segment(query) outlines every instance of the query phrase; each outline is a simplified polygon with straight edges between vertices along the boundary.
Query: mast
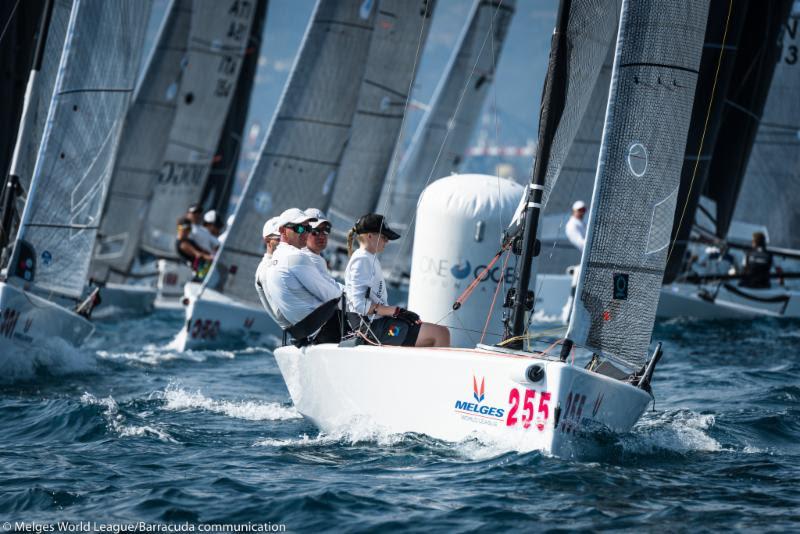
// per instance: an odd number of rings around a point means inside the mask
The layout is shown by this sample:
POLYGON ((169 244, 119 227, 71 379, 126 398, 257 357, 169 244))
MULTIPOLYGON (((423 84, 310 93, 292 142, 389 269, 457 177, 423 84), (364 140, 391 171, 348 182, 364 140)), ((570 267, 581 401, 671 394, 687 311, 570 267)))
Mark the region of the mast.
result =
MULTIPOLYGON (((566 36, 571 0, 562 0, 560 4, 553 36, 546 80, 542 98, 537 151, 531 186, 527 190, 524 214, 524 229, 522 235, 521 270, 514 287, 509 290, 507 301, 511 303, 510 327, 505 334, 505 339, 522 336, 525 329, 525 312, 533 309, 534 294, 528 289, 531 276, 533 259, 540 252, 537 237, 539 217, 543 207, 542 203, 548 166, 552 144, 556 128, 564 111, 567 69, 567 61, 566 36)), ((523 345, 520 340, 515 346, 523 345)))
POLYGON ((20 141, 26 138, 24 134, 30 126, 30 122, 27 118, 31 99, 36 84, 37 74, 41 68, 49 26, 53 8, 53 0, 46 0, 36 43, 32 66, 27 85, 21 117, 19 132, 15 149, 13 154, 8 178, 3 187, 1 199, 2 219, 0 219, 0 252, 8 245, 11 239, 11 231, 15 212, 14 207, 17 197, 21 192, 21 188, 18 168, 22 143, 20 141))

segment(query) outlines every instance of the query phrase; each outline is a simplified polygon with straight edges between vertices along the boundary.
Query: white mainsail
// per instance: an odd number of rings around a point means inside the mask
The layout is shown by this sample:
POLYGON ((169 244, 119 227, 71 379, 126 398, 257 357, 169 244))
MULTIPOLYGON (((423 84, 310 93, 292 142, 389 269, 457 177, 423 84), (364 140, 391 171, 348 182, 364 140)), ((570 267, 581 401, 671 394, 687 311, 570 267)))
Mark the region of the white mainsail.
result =
POLYGON ((130 268, 137 250, 155 181, 160 171, 167 142, 177 107, 177 98, 184 68, 191 17, 191 0, 173 0, 167 7, 165 17, 126 116, 115 166, 94 254, 92 277, 99 280, 124 279, 130 268))
POLYGON ((434 93, 431 105, 413 136, 409 150, 404 156, 396 174, 387 180, 376 208, 378 212, 386 214, 403 235, 407 235, 421 193, 429 181, 440 178, 458 170, 487 95, 515 8, 515 0, 496 2, 475 0, 462 33, 459 38, 444 74, 434 93))
POLYGON ((103 204, 114 160, 123 118, 133 91, 151 2, 127 2, 123 0, 75 0, 70 17, 50 108, 9 270, 9 279, 32 284, 41 289, 76 298, 83 292, 103 204))
POLYGON ((290 207, 326 206, 331 194, 324 189, 325 182, 334 178, 346 145, 358 99, 358 88, 363 78, 375 16, 375 2, 367 0, 361 3, 318 1, 295 64, 260 152, 259 159, 249 176, 236 211, 234 221, 207 277, 207 285, 236 300, 260 305, 253 284, 256 269, 264 251, 260 230, 266 220, 290 207))
POLYGON ((347 233, 357 218, 375 209, 391 161, 405 113, 408 96, 421 52, 426 40, 434 7, 434 0, 382 0, 377 14, 365 72, 351 134, 336 179, 330 207, 327 211, 337 241, 343 243, 347 233))
POLYGON ((641 0, 623 0, 609 99, 586 240, 574 307, 566 339, 628 367, 638 368, 646 361, 667 255, 694 96, 708 13, 708 0, 685 0, 667 3, 641 0))
POLYGON ((256 9, 255 3, 238 0, 211 1, 206 0, 193 3, 186 65, 178 92, 177 109, 167 145, 161 170, 156 183, 141 242, 142 249, 160 257, 176 258, 175 244, 175 224, 178 217, 185 212, 189 205, 198 201, 209 172, 233 95, 250 34, 250 29, 256 9))

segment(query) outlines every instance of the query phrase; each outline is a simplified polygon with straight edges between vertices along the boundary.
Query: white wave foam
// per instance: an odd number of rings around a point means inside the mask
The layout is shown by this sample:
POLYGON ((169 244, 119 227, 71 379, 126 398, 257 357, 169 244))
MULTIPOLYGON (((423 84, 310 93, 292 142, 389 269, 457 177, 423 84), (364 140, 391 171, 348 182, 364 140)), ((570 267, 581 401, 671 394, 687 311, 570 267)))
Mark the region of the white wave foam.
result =
POLYGON ((99 399, 86 391, 81 398, 81 402, 86 405, 96 405, 105 408, 103 415, 109 429, 121 437, 154 437, 162 441, 177 443, 166 431, 159 428, 148 425, 141 426, 133 425, 127 425, 125 416, 119 412, 119 407, 116 401, 111 396, 99 399))
POLYGON ((721 444, 708 434, 708 430, 714 426, 715 422, 714 416, 710 414, 699 414, 689 411, 680 411, 676 412, 661 412, 654 416, 645 416, 636 426, 631 434, 623 439, 623 448, 629 452, 653 452, 664 449, 680 453, 697 452, 715 452, 723 450, 721 444))
POLYGON ((91 354, 73 346, 61 338, 54 337, 45 340, 40 344, 32 345, 29 350, 2 354, 0 361, 0 382, 5 384, 34 379, 38 373, 42 373, 59 376, 80 373, 93 373, 96 369, 96 360, 91 354))
POLYGON ((268 403, 252 401, 238 401, 216 400, 206 397, 198 390, 194 392, 188 391, 172 383, 163 392, 160 396, 165 402, 165 409, 177 411, 191 409, 200 409, 234 418, 255 421, 265 420, 270 421, 296 419, 302 417, 293 407, 286 407, 279 403, 268 403))

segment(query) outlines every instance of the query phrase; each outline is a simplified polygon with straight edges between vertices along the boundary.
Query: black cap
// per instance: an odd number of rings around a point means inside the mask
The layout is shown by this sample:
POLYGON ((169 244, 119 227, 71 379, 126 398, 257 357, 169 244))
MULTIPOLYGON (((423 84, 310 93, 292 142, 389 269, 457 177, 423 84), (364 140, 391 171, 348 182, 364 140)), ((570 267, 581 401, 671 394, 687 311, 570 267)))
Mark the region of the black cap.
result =
POLYGON ((187 213, 202 213, 203 209, 201 208, 203 207, 198 204, 194 204, 190 205, 187 211, 187 213))
POLYGON ((359 218, 353 228, 356 234, 375 233, 380 233, 385 236, 388 240, 395 240, 401 237, 398 233, 389 228, 383 215, 372 213, 370 213, 359 218))

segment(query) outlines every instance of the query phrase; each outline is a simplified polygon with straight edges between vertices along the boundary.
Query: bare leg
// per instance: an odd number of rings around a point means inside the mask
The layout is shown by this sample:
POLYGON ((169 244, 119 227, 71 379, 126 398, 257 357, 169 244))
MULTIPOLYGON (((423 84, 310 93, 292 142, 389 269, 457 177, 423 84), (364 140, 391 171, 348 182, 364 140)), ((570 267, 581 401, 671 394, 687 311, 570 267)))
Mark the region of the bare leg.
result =
POLYGON ((446 347, 450 345, 450 334, 447 327, 424 322, 421 325, 419 334, 415 346, 420 347, 446 347))

